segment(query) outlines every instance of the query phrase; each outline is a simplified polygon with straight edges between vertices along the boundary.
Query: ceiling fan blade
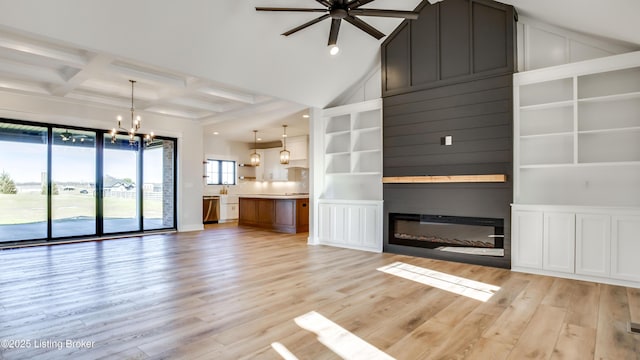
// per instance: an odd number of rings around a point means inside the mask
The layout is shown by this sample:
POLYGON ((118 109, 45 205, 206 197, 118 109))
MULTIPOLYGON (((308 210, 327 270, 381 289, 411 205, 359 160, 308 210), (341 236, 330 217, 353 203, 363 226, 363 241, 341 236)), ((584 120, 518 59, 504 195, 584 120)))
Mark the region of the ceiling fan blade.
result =
POLYGON ((321 21, 330 17, 330 14, 326 14, 319 17, 299 26, 287 31, 281 35, 288 36, 296 32, 306 28, 321 21))
POLYGON ((367 4, 375 0, 352 0, 347 3, 347 8, 350 10, 355 9, 359 7, 367 4))
POLYGON ((328 46, 335 45, 337 44, 337 40, 340 26, 341 23, 341 19, 332 19, 328 44, 328 46))
POLYGON ((350 15, 367 16, 386 17, 403 18, 410 19, 414 20, 418 18, 419 13, 411 11, 384 10, 376 9, 353 9, 348 11, 350 15))
POLYGON ((344 20, 348 22, 362 30, 378 40, 385 36, 386 35, 382 33, 367 23, 361 20, 350 15, 344 18, 344 20))
POLYGON ((325 0, 316 0, 316 1, 324 6, 329 7, 333 6, 332 5, 331 1, 325 0))
POLYGON ((256 11, 279 11, 300 12, 326 12, 329 10, 325 9, 321 9, 303 8, 284 8, 264 7, 255 7, 256 11))

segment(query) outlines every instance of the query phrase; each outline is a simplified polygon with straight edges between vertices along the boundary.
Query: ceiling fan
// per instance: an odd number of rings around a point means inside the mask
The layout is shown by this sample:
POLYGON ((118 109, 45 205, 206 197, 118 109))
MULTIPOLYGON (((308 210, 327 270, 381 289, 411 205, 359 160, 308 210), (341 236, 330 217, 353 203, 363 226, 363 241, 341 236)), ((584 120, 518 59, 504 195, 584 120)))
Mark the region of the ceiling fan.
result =
MULTIPOLYGON (((339 30, 342 20, 346 21, 370 35, 378 40, 386 35, 364 21, 356 17, 357 16, 391 17, 395 18, 414 19, 418 18, 419 13, 412 11, 388 10, 365 8, 360 7, 375 0, 315 0, 326 8, 322 9, 302 8, 255 7, 257 11, 278 11, 301 12, 320 12, 325 14, 308 22, 284 32, 282 35, 288 36, 326 19, 331 18, 331 25, 328 43, 329 47, 336 47, 339 30)), ((334 53, 332 48, 332 54, 334 53)))

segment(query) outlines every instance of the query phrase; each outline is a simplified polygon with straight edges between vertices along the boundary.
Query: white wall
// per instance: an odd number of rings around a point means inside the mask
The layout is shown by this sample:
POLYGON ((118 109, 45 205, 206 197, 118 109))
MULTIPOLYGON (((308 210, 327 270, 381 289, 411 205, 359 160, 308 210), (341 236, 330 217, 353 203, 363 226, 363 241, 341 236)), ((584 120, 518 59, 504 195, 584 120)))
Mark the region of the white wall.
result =
MULTIPOLYGON (((178 192, 177 197, 178 231, 190 231, 203 229, 202 220, 202 159, 203 147, 201 126, 198 122, 165 116, 161 116, 139 112, 143 119, 143 130, 154 131, 157 135, 173 137, 178 139, 178 192)), ((115 126, 115 117, 120 113, 126 113, 128 109, 119 110, 107 107, 93 106, 85 103, 49 97, 0 92, 0 117, 11 119, 75 126, 107 130, 115 126)))
POLYGON ((326 108, 329 108, 343 105, 359 103, 370 100, 378 99, 382 97, 381 70, 381 63, 379 53, 376 60, 370 69, 363 78, 362 78, 342 94, 333 100, 326 108))
POLYGON ((608 39, 598 38, 554 26, 529 18, 520 16, 517 26, 517 48, 518 68, 519 72, 586 60, 634 51, 639 49, 628 44, 608 39))

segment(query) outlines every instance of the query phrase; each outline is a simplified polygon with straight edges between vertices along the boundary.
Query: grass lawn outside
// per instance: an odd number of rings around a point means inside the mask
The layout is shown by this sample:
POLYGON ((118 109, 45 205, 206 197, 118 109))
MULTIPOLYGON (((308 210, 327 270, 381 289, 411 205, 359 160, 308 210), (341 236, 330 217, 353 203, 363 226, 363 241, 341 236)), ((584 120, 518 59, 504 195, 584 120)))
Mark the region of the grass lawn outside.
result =
MULTIPOLYGON (((23 224, 47 221, 47 197, 38 193, 28 192, 30 193, 6 194, 0 194, 0 225, 23 224)), ((95 217, 95 198, 90 194, 76 194, 63 193, 52 196, 52 220, 85 217, 95 217)), ((104 218, 135 218, 137 214, 136 199, 127 199, 108 197, 104 199, 104 218)), ((157 199, 144 199, 144 214, 145 218, 162 218, 162 201, 157 199)))

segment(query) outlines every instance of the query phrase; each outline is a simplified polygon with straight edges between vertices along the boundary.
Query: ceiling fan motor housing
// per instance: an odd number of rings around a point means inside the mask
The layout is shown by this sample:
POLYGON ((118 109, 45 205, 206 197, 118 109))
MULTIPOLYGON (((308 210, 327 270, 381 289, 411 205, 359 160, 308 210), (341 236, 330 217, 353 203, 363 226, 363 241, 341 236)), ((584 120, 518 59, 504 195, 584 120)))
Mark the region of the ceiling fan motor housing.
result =
POLYGON ((329 10, 329 13, 332 19, 343 19, 348 16, 348 12, 346 9, 342 8, 333 8, 329 10))

